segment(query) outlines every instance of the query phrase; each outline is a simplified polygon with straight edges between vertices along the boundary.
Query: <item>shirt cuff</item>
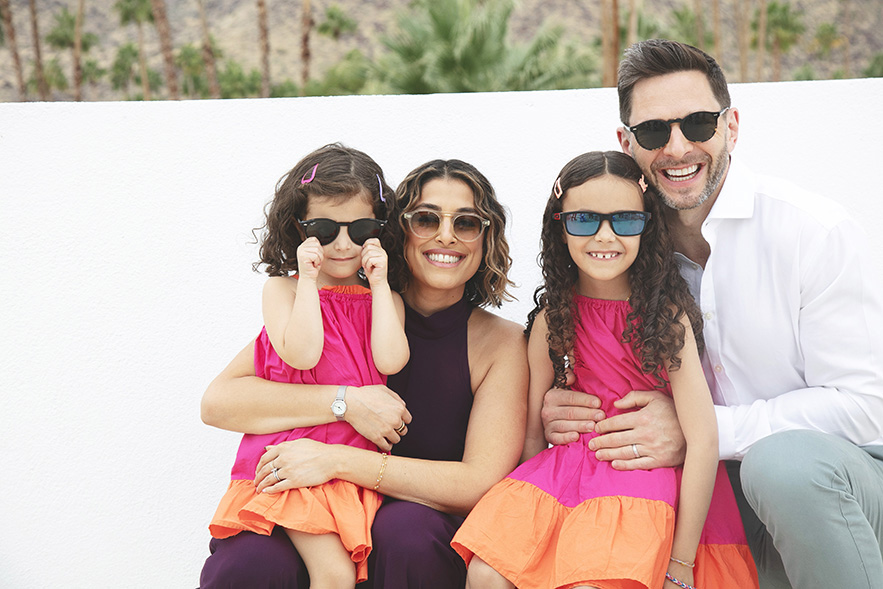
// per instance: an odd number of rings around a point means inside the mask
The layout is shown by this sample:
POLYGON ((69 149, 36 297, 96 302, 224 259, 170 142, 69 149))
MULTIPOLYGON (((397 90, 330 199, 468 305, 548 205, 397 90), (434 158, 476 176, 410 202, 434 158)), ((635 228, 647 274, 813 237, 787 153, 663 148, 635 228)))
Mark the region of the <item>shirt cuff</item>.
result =
POLYGON ((718 426, 719 452, 720 460, 732 460, 736 458, 736 449, 735 430, 733 420, 733 413, 732 408, 724 406, 715 405, 714 409, 716 414, 718 426))

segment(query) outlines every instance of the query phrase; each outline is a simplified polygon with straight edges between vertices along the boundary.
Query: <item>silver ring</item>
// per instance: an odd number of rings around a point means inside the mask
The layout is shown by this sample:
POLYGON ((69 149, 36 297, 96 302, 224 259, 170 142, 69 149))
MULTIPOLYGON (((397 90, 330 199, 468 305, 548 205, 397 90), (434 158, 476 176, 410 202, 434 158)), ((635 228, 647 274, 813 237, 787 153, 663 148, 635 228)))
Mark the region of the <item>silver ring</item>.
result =
POLYGON ((277 468, 273 468, 272 473, 278 482, 280 482, 283 480, 279 477, 278 473, 279 469, 277 468))
POLYGON ((395 431, 400 434, 403 434, 405 429, 406 429, 406 425, 403 419, 401 425, 397 428, 395 428, 395 431))
POLYGON ((637 448, 637 446, 634 442, 632 445, 631 443, 631 448, 634 454, 634 457, 637 459, 641 457, 637 448))

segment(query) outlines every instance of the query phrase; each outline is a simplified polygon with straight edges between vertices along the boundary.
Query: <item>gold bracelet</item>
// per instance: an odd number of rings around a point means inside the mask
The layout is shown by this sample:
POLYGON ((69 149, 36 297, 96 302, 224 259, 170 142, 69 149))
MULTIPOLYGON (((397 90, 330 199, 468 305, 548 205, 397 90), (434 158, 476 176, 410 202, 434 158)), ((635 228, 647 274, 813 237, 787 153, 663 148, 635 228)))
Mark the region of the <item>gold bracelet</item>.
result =
POLYGON ((686 562, 678 559, 674 557, 670 557, 670 561, 671 561, 684 566, 692 569, 692 568, 696 567, 694 562, 686 562))
POLYGON ((382 453, 382 461, 379 473, 377 478, 376 483, 373 488, 374 491, 377 491, 380 485, 383 478, 388 458, 388 453, 382 453))

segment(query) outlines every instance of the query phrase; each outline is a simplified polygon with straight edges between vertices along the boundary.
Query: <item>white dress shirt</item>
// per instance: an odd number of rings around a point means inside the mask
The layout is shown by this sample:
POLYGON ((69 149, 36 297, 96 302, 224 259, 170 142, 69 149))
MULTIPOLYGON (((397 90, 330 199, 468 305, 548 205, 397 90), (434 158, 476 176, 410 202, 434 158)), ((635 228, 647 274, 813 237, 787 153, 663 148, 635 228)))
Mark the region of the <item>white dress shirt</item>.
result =
POLYGON ((859 445, 883 445, 883 295, 872 272, 865 233, 839 204, 778 179, 755 175, 733 158, 723 188, 701 229, 712 251, 705 268, 676 253, 680 269, 703 313, 706 349, 702 361, 717 410, 721 459, 741 459, 752 445, 765 436, 785 430, 810 429, 837 435, 859 445))

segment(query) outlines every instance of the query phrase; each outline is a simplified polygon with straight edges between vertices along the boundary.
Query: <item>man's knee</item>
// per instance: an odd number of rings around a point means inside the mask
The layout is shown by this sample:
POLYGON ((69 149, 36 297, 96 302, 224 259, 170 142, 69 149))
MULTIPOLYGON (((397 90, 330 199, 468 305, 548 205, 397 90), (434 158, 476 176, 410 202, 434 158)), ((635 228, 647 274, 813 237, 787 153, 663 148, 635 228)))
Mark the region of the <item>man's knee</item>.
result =
POLYGON ((844 460, 844 448, 852 444, 832 435, 806 430, 792 430, 771 435, 756 443, 746 454, 741 466, 741 482, 747 498, 753 503, 761 494, 764 498, 787 500, 801 494, 811 493, 818 484, 829 485, 832 477, 844 460))

